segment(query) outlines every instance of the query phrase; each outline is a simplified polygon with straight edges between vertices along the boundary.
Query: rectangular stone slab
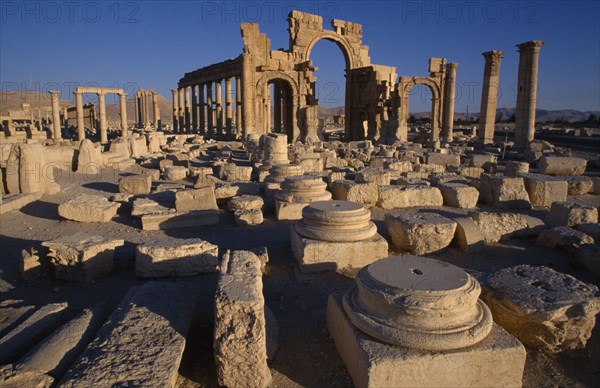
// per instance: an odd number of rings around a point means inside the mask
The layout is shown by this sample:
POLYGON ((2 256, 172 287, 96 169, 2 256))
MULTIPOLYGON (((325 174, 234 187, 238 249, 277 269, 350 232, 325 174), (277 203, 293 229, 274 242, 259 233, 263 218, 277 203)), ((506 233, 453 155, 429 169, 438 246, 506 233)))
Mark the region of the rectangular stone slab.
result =
POLYGON ((179 366, 185 346, 187 331, 196 299, 193 288, 189 283, 179 282, 148 282, 141 286, 132 288, 99 331, 97 337, 89 345, 63 378, 59 385, 67 387, 124 386, 140 386, 173 387, 177 380, 179 366))
POLYGON ((487 338, 474 346, 452 351, 440 352, 422 351, 385 344, 361 332, 353 326, 343 309, 341 300, 342 294, 334 293, 329 296, 327 311, 327 325, 330 333, 356 387, 517 387, 521 387, 526 354, 525 349, 521 343, 496 324, 487 338))
POLYGON ((377 260, 388 256, 388 243, 383 237, 377 234, 368 240, 356 242, 335 242, 321 241, 304 238, 297 233, 293 225, 290 225, 290 235, 292 251, 303 272, 335 271, 347 269, 359 269, 377 260))
POLYGON ((207 226, 219 224, 218 210, 198 210, 182 214, 178 213, 170 213, 150 214, 142 216, 141 220, 142 224, 142 230, 165 230, 189 227, 207 226))

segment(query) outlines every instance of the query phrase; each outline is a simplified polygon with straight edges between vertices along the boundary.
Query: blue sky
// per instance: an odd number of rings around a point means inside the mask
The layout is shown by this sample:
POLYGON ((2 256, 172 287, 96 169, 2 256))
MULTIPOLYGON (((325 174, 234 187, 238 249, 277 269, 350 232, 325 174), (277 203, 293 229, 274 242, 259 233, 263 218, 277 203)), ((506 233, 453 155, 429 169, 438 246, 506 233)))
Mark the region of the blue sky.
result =
MULTIPOLYGON (((44 91, 58 88, 63 91, 63 98, 72 98, 71 92, 76 85, 94 85, 124 88, 130 92, 138 88, 154 88, 167 97, 185 72, 240 55, 242 48, 239 22, 259 22, 261 31, 271 39, 271 49, 288 48, 287 13, 294 8, 323 15, 325 28, 330 29, 329 19, 336 18, 360 23, 363 27, 363 44, 368 45, 372 63, 395 66, 399 76, 426 75, 428 57, 444 57, 453 62, 458 62, 456 111, 479 111, 484 60, 480 53, 494 49, 506 51, 501 66, 499 107, 514 107, 518 62, 517 44, 531 40, 545 40, 540 55, 538 108, 557 109, 600 110, 600 1, 339 1, 248 1, 244 2, 204 1, 1 1, 0 32, 0 79, 3 91, 34 89, 44 91)), ((311 54, 311 60, 318 69, 318 96, 325 106, 343 105, 345 67, 341 51, 331 42, 319 41, 311 54)), ((415 87, 409 108, 414 112, 429 110, 429 94, 426 88, 415 87)))

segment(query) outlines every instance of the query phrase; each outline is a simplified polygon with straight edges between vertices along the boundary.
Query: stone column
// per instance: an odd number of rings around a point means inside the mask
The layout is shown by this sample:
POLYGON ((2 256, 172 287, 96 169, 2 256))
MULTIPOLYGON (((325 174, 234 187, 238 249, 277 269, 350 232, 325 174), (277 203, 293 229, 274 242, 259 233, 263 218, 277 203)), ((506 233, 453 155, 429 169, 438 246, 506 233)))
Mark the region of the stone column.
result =
POLYGON ((264 102, 263 111, 264 129, 264 133, 271 133, 271 104, 270 87, 268 83, 266 83, 264 89, 264 102))
POLYGON ((519 148, 525 148, 530 142, 534 140, 535 130, 535 117, 537 90, 538 67, 539 51, 544 42, 542 41, 532 41, 517 45, 520 54, 517 90, 516 112, 515 135, 515 146, 519 148))
POLYGON ((243 136, 255 132, 255 118, 254 111, 255 107, 254 100, 254 94, 253 75, 255 71, 253 65, 251 55, 247 52, 243 52, 242 73, 241 81, 242 91, 242 104, 243 136))
POLYGON ((173 110, 172 114, 173 128, 174 132, 178 132, 178 113, 179 109, 178 104, 178 94, 176 89, 172 89, 172 104, 173 110))
POLYGON ((221 135, 223 131, 223 127, 222 112, 223 112, 222 105, 222 80, 218 80, 215 84, 215 92, 216 114, 216 133, 221 135))
POLYGON ((139 100, 139 91, 135 93, 134 98, 134 126, 137 127, 139 126, 140 119, 139 100))
POLYGON ((278 133, 282 133, 282 98, 281 87, 276 81, 274 84, 274 94, 273 98, 274 102, 273 113, 274 127, 273 125, 274 132, 278 133))
POLYGON ((192 108, 191 112, 192 128, 193 132, 198 132, 198 102, 196 88, 197 90, 197 85, 192 85, 191 88, 191 102, 192 108))
POLYGON ((213 83, 209 82, 207 85, 207 98, 206 102, 207 112, 207 134, 211 136, 214 135, 213 107, 212 105, 213 103, 213 96, 212 87, 213 83))
POLYGON ((240 77, 236 77, 236 118, 235 122, 236 126, 236 137, 239 138, 242 132, 242 104, 241 100, 242 98, 241 81, 240 77))
POLYGON ((446 66, 446 75, 444 93, 445 93, 444 102, 444 110, 442 132, 442 141, 447 142, 453 142, 453 127, 455 104, 455 93, 456 77, 457 63, 448 63, 446 66))
POLYGON ((432 97, 432 101, 431 124, 431 142, 435 143, 439 142, 440 129, 439 126, 439 97, 432 97))
POLYGON ((158 95, 156 91, 151 91, 152 95, 153 113, 153 120, 155 128, 155 129, 159 130, 160 118, 158 102, 158 95))
POLYGON ((57 140, 61 138, 61 123, 60 118, 59 95, 60 91, 49 91, 51 97, 51 101, 53 120, 53 139, 57 140))
POLYGON ((126 137, 128 133, 127 115, 126 104, 126 98, 127 94, 123 93, 119 93, 120 107, 120 119, 121 135, 122 137, 126 137))
POLYGON ((205 104, 204 91, 205 89, 204 84, 199 84, 198 87, 198 94, 199 116, 199 124, 198 122, 199 133, 203 135, 206 133, 206 121, 205 104))
POLYGON ((499 76, 500 65, 504 52, 495 50, 482 53, 485 60, 485 64, 483 82, 478 133, 479 141, 484 144, 488 144, 493 143, 498 94, 499 76))
POLYGON ((184 133, 185 127, 184 116, 185 106, 184 93, 184 89, 180 87, 178 91, 179 95, 179 109, 178 113, 179 127, 179 133, 184 133))
POLYGON ((78 141, 85 139, 84 115, 83 102, 83 93, 76 90, 74 93, 76 97, 76 107, 77 125, 78 141))
POLYGON ((233 119, 232 114, 232 85, 231 81, 232 81, 231 77, 227 77, 225 83, 226 88, 225 95, 225 102, 226 106, 225 111, 226 120, 225 118, 226 135, 231 137, 232 133, 232 123, 233 119))
POLYGON ((105 93, 102 89, 96 94, 98 95, 99 109, 99 120, 100 140, 100 144, 104 144, 108 143, 107 131, 108 127, 107 128, 106 112, 105 97, 105 93))
POLYGON ((191 95, 191 88, 192 87, 188 86, 184 88, 185 104, 185 127, 186 133, 190 133, 191 131, 191 103, 190 99, 191 95))

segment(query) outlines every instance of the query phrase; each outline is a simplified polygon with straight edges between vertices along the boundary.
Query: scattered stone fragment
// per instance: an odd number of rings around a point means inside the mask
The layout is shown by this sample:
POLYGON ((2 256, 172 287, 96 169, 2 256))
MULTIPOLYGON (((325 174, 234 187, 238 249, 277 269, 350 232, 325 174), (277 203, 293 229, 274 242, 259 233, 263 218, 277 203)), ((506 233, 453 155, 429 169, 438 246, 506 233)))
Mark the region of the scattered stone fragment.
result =
POLYGON ((495 321, 520 340, 527 346, 554 353, 570 349, 583 348, 590 336, 595 325, 595 317, 600 311, 600 293, 596 286, 584 283, 571 276, 543 266, 520 265, 503 269, 490 275, 485 284, 483 298, 492 311, 495 321))
POLYGON ((536 241, 536 244, 550 248, 559 248, 569 252, 575 253, 582 245, 589 244, 593 244, 594 242, 593 238, 581 232, 566 226, 559 226, 546 230, 539 235, 536 241))
POLYGON ((143 285, 130 290, 113 313, 99 331, 96 337, 84 351, 60 382, 61 387, 125 386, 135 386, 174 387, 178 376, 178 371, 185 345, 187 332, 196 298, 194 290, 188 283, 178 282, 148 282, 143 285))
POLYGON ((151 189, 152 179, 151 175, 145 174, 140 175, 136 175, 123 177, 119 180, 119 192, 134 195, 146 195, 150 193, 151 189))
POLYGON ((209 186, 199 188, 177 191, 175 195, 175 206, 178 213, 183 213, 198 210, 218 210, 217 204, 213 187, 209 186))
POLYGON ((558 201, 551 204, 551 208, 547 215, 546 220, 547 224, 553 227, 556 226, 567 226, 571 227, 588 223, 598 223, 598 209, 590 206, 586 206, 567 201, 558 201))
POLYGON ((494 243, 503 240, 510 239, 513 235, 526 233, 528 226, 527 220, 523 215, 516 213, 501 213, 479 212, 475 212, 469 215, 475 222, 483 234, 486 243, 494 243))
POLYGON ((392 185, 388 186, 379 186, 379 196, 377 204, 380 207, 384 209, 388 209, 414 207, 423 206, 438 207, 443 205, 443 198, 439 189, 435 187, 413 186, 397 186, 392 185))
POLYGON ((187 177, 188 169, 187 167, 170 165, 171 166, 165 166, 163 170, 163 173, 165 180, 170 181, 178 181, 183 180, 187 177))
POLYGON ((69 220, 81 222, 109 222, 116 214, 120 206, 119 204, 109 202, 107 198, 99 195, 81 195, 62 203, 58 208, 58 212, 61 217, 69 220))
POLYGON ((471 186, 460 183, 450 183, 442 183, 437 186, 441 193, 444 200, 445 205, 460 208, 472 208, 476 207, 479 196, 479 191, 475 188, 471 186))
POLYGON ((146 278, 175 277, 194 276, 201 273, 211 272, 215 272, 218 264, 218 246, 200 239, 189 239, 185 240, 170 238, 165 239, 139 245, 136 249, 135 268, 136 276, 146 278))
POLYGON ((456 228, 456 222, 440 215, 435 213, 400 214, 399 215, 388 213, 385 217, 386 226, 395 247, 399 249, 404 250, 416 255, 422 255, 440 250, 448 246, 451 242, 454 236, 456 228))
POLYGON ((539 169, 542 174, 553 175, 560 175, 564 176, 571 175, 582 175, 585 171, 588 162, 584 158, 549 156, 545 156, 540 159, 539 164, 539 169))
POLYGON ((217 371, 217 377, 220 385, 230 387, 265 387, 270 385, 272 378, 267 362, 267 337, 265 319, 265 307, 260 259, 253 252, 243 251, 227 251, 223 258, 215 299, 215 329, 213 346, 217 371))

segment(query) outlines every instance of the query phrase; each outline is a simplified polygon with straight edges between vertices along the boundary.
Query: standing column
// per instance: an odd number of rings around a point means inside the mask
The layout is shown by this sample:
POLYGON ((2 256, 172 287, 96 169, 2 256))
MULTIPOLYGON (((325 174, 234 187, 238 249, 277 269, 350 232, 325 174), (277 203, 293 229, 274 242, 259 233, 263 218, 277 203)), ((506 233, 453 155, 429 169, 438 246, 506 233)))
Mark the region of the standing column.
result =
POLYGON ((141 116, 140 125, 142 128, 146 128, 147 124, 147 96, 146 91, 142 91, 140 92, 140 96, 141 116))
POLYGON ((544 42, 542 41, 532 41, 517 45, 520 54, 517 92, 515 134, 515 146, 518 148, 525 148, 530 142, 534 140, 535 132, 535 116, 537 87, 539 51, 544 42))
POLYGON ((235 122, 236 130, 236 137, 239 138, 242 133, 242 104, 241 100, 242 96, 241 85, 241 81, 240 77, 236 77, 236 118, 235 122))
POLYGON ((232 123, 233 119, 232 114, 232 90, 231 77, 227 77, 225 82, 226 88, 225 100, 226 108, 226 113, 225 111, 226 118, 225 123, 226 121, 226 135, 231 137, 232 133, 232 123))
POLYGON ((241 81, 242 87, 242 99, 243 132, 243 136, 255 132, 255 110, 254 92, 253 77, 255 70, 251 56, 248 52, 243 52, 242 73, 242 77, 241 81))
POLYGON ((478 134, 479 141, 484 144, 488 144, 493 143, 497 105, 500 65, 504 52, 495 50, 482 53, 485 60, 485 64, 479 121, 478 134))
POLYGON ((207 133, 209 136, 213 136, 214 134, 213 108, 212 104, 213 100, 212 91, 212 82, 207 83, 207 100, 206 104, 207 108, 207 133))
POLYGON ((271 108, 270 104, 271 100, 270 93, 270 87, 268 83, 266 83, 264 89, 264 94, 263 119, 265 124, 264 127, 264 133, 270 133, 271 131, 271 108))
POLYGON ((455 104, 455 91, 456 77, 457 63, 448 63, 446 66, 446 75, 444 93, 445 93, 444 102, 444 110, 442 130, 442 141, 447 142, 453 142, 453 127, 455 104))
POLYGON ((179 94, 179 109, 178 113, 179 127, 179 133, 184 133, 185 126, 184 119, 185 103, 184 96, 184 92, 183 88, 179 88, 178 92, 179 94))
POLYGON ((74 92, 76 99, 76 105, 77 127, 78 141, 85 139, 84 117, 83 102, 83 93, 77 90, 74 92))
POLYGON ((178 113, 179 109, 178 104, 178 94, 176 89, 172 89, 172 105, 173 109, 172 116, 172 121, 173 129, 175 133, 178 132, 178 113))
POLYGON ((216 133, 221 135, 223 131, 223 124, 222 115, 223 111, 222 106, 222 80, 218 80, 215 85, 215 91, 216 113, 216 133))
POLYGON ((273 111, 273 118, 274 122, 273 131, 276 133, 282 133, 282 104, 281 87, 276 81, 274 84, 274 94, 273 98, 274 102, 273 111))
POLYGON ((101 90, 97 92, 99 104, 99 119, 100 141, 101 144, 105 144, 108 142, 107 131, 106 111, 105 98, 105 92, 101 90))
POLYGON ((160 129, 160 119, 159 112, 158 99, 158 95, 156 91, 151 91, 152 95, 153 115, 153 121, 155 129, 158 130, 160 129))
POLYGON ((205 108, 204 89, 204 84, 199 84, 198 87, 198 94, 199 116, 199 133, 203 135, 207 134, 206 133, 206 122, 205 108))
POLYGON ((60 118, 59 95, 59 91, 49 91, 51 97, 51 101, 53 120, 53 139, 57 140, 61 138, 61 125, 60 118))
POLYGON ((196 89, 197 89, 197 85, 192 85, 191 88, 191 99, 192 109, 191 113, 192 119, 192 128, 193 132, 198 132, 198 103, 196 89))
POLYGON ((185 127, 186 133, 190 133, 191 131, 191 109, 190 96, 191 88, 192 87, 188 86, 184 88, 185 104, 185 127))
POLYGON ((137 127, 139 126, 139 120, 140 116, 139 107, 139 91, 135 93, 133 101, 134 101, 134 126, 137 127))
POLYGON ((126 97, 127 95, 123 92, 124 93, 119 93, 120 107, 120 119, 121 135, 122 137, 126 137, 128 133, 127 117, 126 102, 126 97))

